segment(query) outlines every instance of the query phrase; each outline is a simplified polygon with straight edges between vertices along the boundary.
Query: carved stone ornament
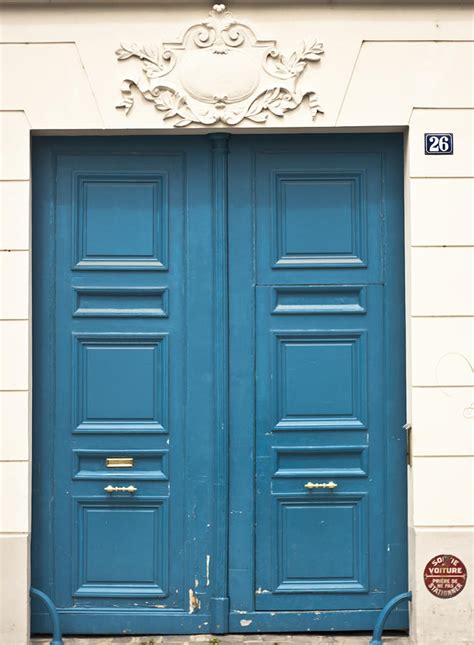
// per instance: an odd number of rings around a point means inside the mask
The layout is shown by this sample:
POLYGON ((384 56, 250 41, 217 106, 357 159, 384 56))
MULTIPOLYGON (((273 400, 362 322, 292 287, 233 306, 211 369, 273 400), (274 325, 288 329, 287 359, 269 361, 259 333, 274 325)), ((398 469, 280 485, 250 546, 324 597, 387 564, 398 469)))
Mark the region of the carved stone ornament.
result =
POLYGON ((320 61, 324 46, 316 40, 308 47, 303 42, 289 57, 281 54, 274 40, 259 40, 250 27, 236 20, 223 4, 214 4, 207 20, 188 28, 181 41, 152 46, 123 43, 116 52, 118 61, 136 58, 142 61, 142 71, 136 78, 128 77, 123 81, 121 90, 123 101, 117 108, 123 108, 128 115, 134 104, 134 91, 138 91, 144 99, 153 103, 156 110, 163 113, 163 119, 173 119, 173 127, 183 127, 191 124, 212 125, 220 123, 232 126, 247 120, 264 124, 270 113, 279 117, 301 105, 307 98, 313 121, 322 112, 315 91, 300 92, 296 84, 309 63, 320 61))

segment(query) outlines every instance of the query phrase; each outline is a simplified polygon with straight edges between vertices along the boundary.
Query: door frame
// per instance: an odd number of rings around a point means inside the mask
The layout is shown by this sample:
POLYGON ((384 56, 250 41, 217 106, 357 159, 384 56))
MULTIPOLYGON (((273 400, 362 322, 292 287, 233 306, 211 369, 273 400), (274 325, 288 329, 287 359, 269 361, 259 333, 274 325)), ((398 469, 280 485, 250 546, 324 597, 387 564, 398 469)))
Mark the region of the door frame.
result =
MULTIPOLYGON (((216 252, 221 254, 220 261, 222 261, 224 251, 228 243, 228 212, 224 205, 226 196, 227 167, 225 162, 227 153, 226 136, 218 133, 210 136, 214 137, 213 152, 213 162, 214 176, 217 181, 214 193, 213 209, 217 217, 214 243, 216 252), (217 244, 218 239, 222 239, 222 244, 217 244)), ((216 467, 215 477, 221 492, 220 500, 216 504, 216 514, 229 505, 229 483, 232 478, 232 464, 229 460, 228 446, 232 447, 232 436, 217 437, 215 447, 220 458, 216 467), (223 480, 227 484, 222 486, 223 480)), ((253 632, 251 625, 243 625, 251 617, 243 619, 240 614, 230 614, 230 622, 226 624, 228 601, 226 594, 226 581, 221 579, 221 592, 216 595, 215 616, 210 633, 223 633, 236 631, 253 632)), ((395 504, 405 519, 403 525, 396 521, 392 515, 387 512, 385 520, 387 529, 395 535, 403 533, 405 537, 396 543, 408 566, 407 549, 407 488, 405 479, 403 490, 398 490, 396 495, 388 486, 387 490, 387 506, 395 504)), ((398 308, 392 307, 393 316, 385 316, 386 329, 390 329, 396 319, 401 324, 400 329, 405 335, 404 292, 405 283, 403 272, 391 271, 392 294, 397 293, 397 300, 404 305, 398 308)), ((403 374, 404 387, 400 387, 400 383, 393 383, 397 401, 405 406, 405 395, 407 383, 405 361, 406 348, 403 344, 403 350, 398 357, 396 369, 397 374, 403 374)), ((214 307, 219 308, 223 316, 216 329, 216 333, 221 335, 224 343, 228 343, 228 330, 225 329, 227 322, 229 301, 224 298, 224 304, 215 302, 214 307)), ((398 238, 401 252, 401 265, 405 267, 403 256, 404 244, 403 237, 404 219, 402 215, 392 233, 398 238)), ((227 551, 218 547, 227 544, 229 527, 223 527, 215 534, 215 543, 218 549, 217 553, 227 551)), ((396 468, 404 469, 406 464, 403 450, 403 457, 398 454, 395 462, 387 461, 388 468, 387 479, 391 478, 391 474, 396 468)), ((218 406, 216 410, 220 407, 222 418, 225 418, 226 393, 222 383, 217 386, 218 406)), ((299 134, 267 133, 259 135, 250 135, 261 140, 264 136, 269 136, 294 140, 299 134)), ((269 617, 265 627, 266 631, 279 631, 278 625, 275 626, 276 616, 269 617)), ((225 554, 216 560, 213 570, 217 575, 226 559, 225 554)), ((398 173, 403 182, 403 151, 400 145, 400 152, 398 173)), ((295 611, 295 617, 299 631, 306 631, 302 622, 303 616, 295 611)), ((332 137, 336 135, 345 136, 336 130, 329 133, 316 133, 312 130, 312 136, 319 138, 327 134, 332 137)), ((395 258, 387 255, 388 266, 399 266, 400 257, 395 258)), ((400 445, 399 437, 390 434, 390 445, 400 445)), ((369 134, 369 131, 346 136, 359 139, 369 134)), ((229 173, 229 185, 238 190, 234 183, 238 180, 229 173)), ((354 624, 354 616, 350 616, 352 623, 347 625, 347 629, 357 628, 354 624)), ((250 197, 252 186, 245 186, 244 193, 250 197)), ((394 158, 387 158, 387 168, 394 164, 394 158)), ((241 132, 232 135, 246 137, 250 134, 241 132)), ((226 356, 221 356, 216 359, 226 364, 226 356)), ((400 200, 404 189, 401 183, 401 192, 396 199, 400 200)), ((230 416, 230 424, 232 424, 232 413, 228 412, 230 416)), ((321 630, 324 630, 324 623, 320 622, 321 630)), ((216 284, 221 280, 216 274, 216 284)), ((223 282, 220 287, 227 290, 223 282)), ((258 611, 260 617, 265 612, 258 611)), ((33 343, 38 335, 36 331, 33 343)), ((231 271, 228 277, 232 280, 231 271)), ((129 135, 129 139, 137 139, 129 135)), ((242 187, 238 188, 242 195, 242 187)), ((366 629, 362 625, 359 629, 366 629)))

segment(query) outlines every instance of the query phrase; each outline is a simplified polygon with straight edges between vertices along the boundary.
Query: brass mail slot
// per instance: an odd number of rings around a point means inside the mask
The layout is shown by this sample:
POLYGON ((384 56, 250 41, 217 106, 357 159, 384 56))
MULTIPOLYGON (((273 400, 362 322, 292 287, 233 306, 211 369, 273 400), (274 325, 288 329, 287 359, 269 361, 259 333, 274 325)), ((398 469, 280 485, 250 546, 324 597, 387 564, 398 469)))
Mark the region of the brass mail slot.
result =
POLYGON ((129 457, 106 457, 106 468, 133 468, 134 464, 133 458, 129 457))

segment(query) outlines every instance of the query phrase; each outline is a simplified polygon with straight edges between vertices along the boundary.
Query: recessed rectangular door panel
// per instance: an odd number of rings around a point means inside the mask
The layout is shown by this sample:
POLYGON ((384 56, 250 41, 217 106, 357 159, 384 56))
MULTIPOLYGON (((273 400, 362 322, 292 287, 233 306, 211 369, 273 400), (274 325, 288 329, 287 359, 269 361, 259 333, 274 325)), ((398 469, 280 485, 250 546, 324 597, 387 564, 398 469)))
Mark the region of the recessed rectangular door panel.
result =
POLYGON ((98 503, 94 500, 74 500, 74 511, 77 523, 77 544, 74 553, 77 576, 74 581, 74 596, 81 598, 106 598, 110 597, 129 598, 142 598, 165 597, 169 596, 168 581, 168 563, 169 559, 168 542, 169 529, 167 514, 167 498, 149 503, 118 501, 103 503, 98 503))
POLYGON ((282 153, 276 148, 261 146, 255 153, 255 181, 258 186, 255 200, 257 235, 257 279, 260 284, 286 284, 363 283, 380 279, 382 267, 382 249, 379 245, 382 228, 379 206, 382 200, 382 167, 380 161, 380 150, 365 151, 354 154, 340 146, 321 146, 315 145, 288 146, 282 153))

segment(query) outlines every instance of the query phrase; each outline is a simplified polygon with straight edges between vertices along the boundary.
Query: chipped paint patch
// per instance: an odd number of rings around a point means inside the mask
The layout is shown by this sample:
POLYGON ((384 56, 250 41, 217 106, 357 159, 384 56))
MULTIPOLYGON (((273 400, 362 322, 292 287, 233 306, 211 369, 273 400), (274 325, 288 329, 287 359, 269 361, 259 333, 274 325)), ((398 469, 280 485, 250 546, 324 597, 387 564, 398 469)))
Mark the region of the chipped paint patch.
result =
POLYGON ((194 585, 196 589, 199 585, 199 580, 196 578, 194 582, 194 585))
POLYGON ((249 619, 242 619, 240 620, 240 624, 242 627, 246 627, 252 624, 253 621, 249 619))
POLYGON ((206 556, 206 586, 208 587, 210 584, 210 560, 211 556, 209 554, 207 555, 206 556))
POLYGON ((194 593, 193 589, 190 588, 188 594, 189 592, 189 612, 190 614, 194 613, 195 610, 199 609, 201 605, 200 601, 196 595, 194 593))
POLYGON ((258 588, 257 588, 255 593, 258 594, 265 594, 272 593, 269 590, 263 589, 260 587, 258 588))

